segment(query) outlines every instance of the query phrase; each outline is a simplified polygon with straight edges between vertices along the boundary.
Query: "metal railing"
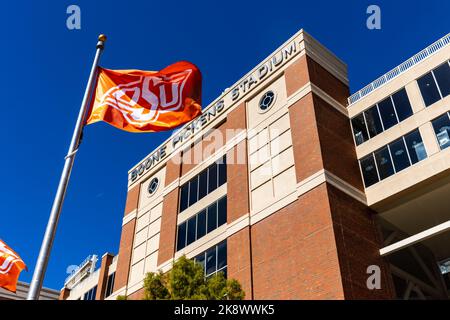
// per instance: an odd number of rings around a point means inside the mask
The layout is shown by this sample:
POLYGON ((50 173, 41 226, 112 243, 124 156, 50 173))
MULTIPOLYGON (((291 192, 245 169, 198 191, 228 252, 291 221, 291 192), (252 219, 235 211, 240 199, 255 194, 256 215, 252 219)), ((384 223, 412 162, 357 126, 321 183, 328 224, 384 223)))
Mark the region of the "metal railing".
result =
POLYGON ((376 89, 380 87, 403 73, 407 70, 443 48, 449 44, 450 44, 450 33, 446 35, 418 53, 395 68, 386 73, 382 76, 378 78, 368 85, 351 95, 348 99, 348 106, 358 101, 376 89))

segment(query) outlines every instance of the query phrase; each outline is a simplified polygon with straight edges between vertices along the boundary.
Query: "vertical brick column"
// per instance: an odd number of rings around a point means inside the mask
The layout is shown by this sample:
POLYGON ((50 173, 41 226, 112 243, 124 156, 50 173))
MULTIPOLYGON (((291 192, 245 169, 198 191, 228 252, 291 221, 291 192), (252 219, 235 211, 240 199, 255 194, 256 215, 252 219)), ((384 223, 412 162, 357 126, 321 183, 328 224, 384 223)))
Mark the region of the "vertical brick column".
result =
POLYGON ((102 257, 99 275, 99 278, 97 286, 97 291, 95 299, 98 300, 104 300, 105 296, 106 288, 107 284, 108 274, 109 267, 113 261, 114 255, 113 255, 109 253, 105 253, 102 257))
MULTIPOLYGON (((127 285, 130 268, 132 251, 134 236, 136 221, 135 217, 122 226, 122 230, 118 256, 116 274, 115 278, 114 291, 116 291, 127 285)), ((140 188, 140 183, 128 191, 125 209, 125 216, 132 214, 137 210, 139 198, 140 188)))

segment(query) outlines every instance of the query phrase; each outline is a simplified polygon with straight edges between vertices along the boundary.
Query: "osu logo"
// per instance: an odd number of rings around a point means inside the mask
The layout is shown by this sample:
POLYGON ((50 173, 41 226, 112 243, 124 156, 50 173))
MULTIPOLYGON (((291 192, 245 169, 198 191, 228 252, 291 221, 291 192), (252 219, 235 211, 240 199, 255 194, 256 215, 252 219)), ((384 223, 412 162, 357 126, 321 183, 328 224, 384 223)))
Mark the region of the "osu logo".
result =
POLYGON ((163 113, 177 111, 182 111, 184 106, 182 97, 183 90, 188 79, 193 70, 190 69, 189 69, 169 75, 147 76, 140 76, 139 80, 132 82, 115 86, 108 90, 100 99, 99 107, 109 106, 120 111, 127 120, 135 125, 139 125, 158 120, 159 115, 163 113))
POLYGON ((12 251, 7 248, 5 244, 0 241, 0 274, 4 274, 8 273, 16 261, 17 262, 22 260, 12 251))

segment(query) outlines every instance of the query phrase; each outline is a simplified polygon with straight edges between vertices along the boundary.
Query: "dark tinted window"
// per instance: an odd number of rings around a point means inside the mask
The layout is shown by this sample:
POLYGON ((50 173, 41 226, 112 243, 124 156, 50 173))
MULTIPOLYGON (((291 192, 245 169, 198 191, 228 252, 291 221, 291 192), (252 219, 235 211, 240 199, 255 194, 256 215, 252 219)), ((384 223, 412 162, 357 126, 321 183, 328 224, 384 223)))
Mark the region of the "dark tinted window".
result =
POLYGON ((217 203, 214 203, 214 204, 208 207, 207 218, 207 233, 208 233, 217 228, 217 203))
POLYGON ((226 266, 227 264, 227 244, 225 241, 217 245, 217 269, 220 269, 226 266))
POLYGON ((368 135, 365 123, 363 114, 362 113, 351 119, 353 132, 354 135, 356 144, 358 145, 368 140, 368 135))
POLYGON ((390 156, 387 146, 375 152, 374 153, 379 174, 380 178, 380 179, 384 179, 388 177, 393 174, 394 174, 394 170, 390 156))
POLYGON ((205 254, 203 251, 203 253, 199 255, 196 258, 195 256, 195 261, 200 264, 203 268, 204 270, 205 268, 205 254))
POLYGON ((227 174, 226 167, 226 163, 222 163, 224 162, 222 161, 223 162, 218 165, 219 167, 219 183, 218 181, 219 186, 223 185, 227 180, 227 174))
POLYGON ((427 155, 419 130, 416 130, 406 135, 405 134, 405 138, 406 146, 407 146, 411 161, 413 164, 426 158, 428 156, 427 155))
POLYGON ((189 186, 189 206, 193 204, 197 201, 198 197, 198 176, 196 176, 196 177, 191 180, 190 179, 189 186))
POLYGON ((227 221, 227 199, 225 196, 218 201, 218 226, 220 226, 226 223, 227 221))
POLYGON ((441 149, 442 150, 450 146, 450 121, 448 115, 449 114, 445 114, 440 117, 432 121, 432 124, 439 144, 441 149))
POLYGON ((209 167, 208 170, 209 177, 208 186, 208 193, 212 192, 213 191, 217 188, 217 164, 215 163, 209 167))
POLYGON ((110 274, 107 279, 107 284, 105 293, 105 297, 109 297, 113 292, 113 290, 115 279, 115 271, 114 273, 110 274))
POLYGON ((379 181, 376 169, 374 160, 372 155, 370 155, 360 160, 361 168, 363 175, 364 182, 366 187, 368 187, 373 184, 379 181))
POLYGON ((405 89, 404 88, 392 95, 392 97, 399 120, 400 121, 402 121, 412 115, 412 109, 405 89))
POLYGON ((367 125, 369 132, 370 137, 373 137, 382 132, 383 130, 381 122, 378 111, 376 106, 375 106, 364 112, 367 125))
POLYGON ((208 275, 215 272, 217 270, 216 267, 216 247, 213 247, 206 252, 206 275, 208 275))
POLYGON ((401 138, 389 144, 389 146, 390 150, 396 172, 398 172, 410 166, 410 164, 403 138, 401 138))
POLYGON ((392 102, 391 97, 389 97, 378 103, 378 106, 379 110, 385 130, 386 130, 391 127, 398 123, 397 119, 392 102))
POLYGON ((450 94, 450 65, 449 67, 448 61, 437 68, 433 70, 435 77, 441 92, 442 96, 445 97, 450 94))
POLYGON ((208 174, 207 170, 205 170, 201 172, 199 176, 199 193, 198 198, 199 200, 203 198, 203 197, 207 195, 208 185, 208 183, 207 178, 208 178, 207 174, 208 174))
POLYGON ((196 240, 196 216, 195 216, 191 218, 190 218, 187 223, 187 240, 186 245, 188 245, 192 243, 196 240))
POLYGON ((189 185, 189 183, 188 182, 181 187, 180 196, 180 212, 185 210, 188 206, 189 185))
POLYGON ((426 74, 417 80, 419 87, 426 106, 428 106, 439 100, 441 98, 439 94, 438 89, 434 80, 433 76, 430 71, 430 73, 426 74))
POLYGON ((197 239, 199 239, 205 235, 206 233, 206 209, 205 209, 198 214, 197 221, 197 239))
POLYGON ((185 247, 186 243, 186 221, 178 226, 178 230, 177 235, 178 233, 177 246, 177 251, 180 250, 185 247))

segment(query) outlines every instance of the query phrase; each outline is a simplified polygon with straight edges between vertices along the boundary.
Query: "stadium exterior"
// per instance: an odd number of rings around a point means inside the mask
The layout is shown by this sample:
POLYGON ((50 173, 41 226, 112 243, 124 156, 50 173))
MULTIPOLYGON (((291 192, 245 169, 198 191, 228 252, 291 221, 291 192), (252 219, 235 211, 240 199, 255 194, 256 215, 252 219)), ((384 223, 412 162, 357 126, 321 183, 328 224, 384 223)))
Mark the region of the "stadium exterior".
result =
POLYGON ((135 300, 143 297, 143 280, 147 272, 170 269, 173 262, 183 254, 203 264, 206 277, 220 271, 241 283, 248 299, 449 299, 450 285, 450 33, 354 94, 350 96, 346 64, 304 31, 300 31, 205 108, 202 116, 183 127, 129 171, 128 190, 118 255, 104 254, 99 268, 95 271, 95 259, 89 259, 69 278, 61 292, 60 299, 115 299, 119 294, 135 300))

